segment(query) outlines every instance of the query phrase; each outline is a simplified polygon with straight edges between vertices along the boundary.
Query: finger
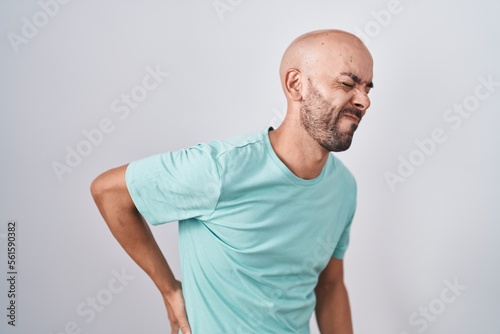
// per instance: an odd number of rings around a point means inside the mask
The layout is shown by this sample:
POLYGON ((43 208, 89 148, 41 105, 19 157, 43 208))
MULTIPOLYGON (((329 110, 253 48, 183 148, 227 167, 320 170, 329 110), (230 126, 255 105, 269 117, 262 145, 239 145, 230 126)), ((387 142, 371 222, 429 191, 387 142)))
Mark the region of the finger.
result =
POLYGON ((184 309, 183 309, 181 313, 178 317, 177 319, 179 327, 180 327, 182 334, 191 334, 191 329, 187 319, 186 313, 184 309))
POLYGON ((177 322, 183 334, 185 333, 189 334, 191 333, 191 329, 189 324, 185 310, 183 309, 181 313, 177 318, 177 322))
POLYGON ((180 326, 180 327, 182 334, 191 334, 191 330, 189 324, 186 322, 185 324, 180 326))

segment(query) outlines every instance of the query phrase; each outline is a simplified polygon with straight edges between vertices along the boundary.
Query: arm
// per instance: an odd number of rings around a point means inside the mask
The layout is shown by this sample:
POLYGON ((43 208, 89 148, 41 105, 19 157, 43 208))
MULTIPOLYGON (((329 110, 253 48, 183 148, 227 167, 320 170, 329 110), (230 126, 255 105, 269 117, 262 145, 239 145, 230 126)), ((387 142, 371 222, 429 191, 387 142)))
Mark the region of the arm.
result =
POLYGON ((332 257, 327 266, 320 275, 315 291, 317 303, 315 311, 319 329, 321 334, 353 334, 351 314, 347 291, 343 279, 343 261, 332 257))
POLYGON ((176 280, 170 268, 154 238, 149 227, 136 208, 128 191, 125 181, 125 173, 127 165, 107 171, 98 177, 91 183, 91 193, 100 212, 113 235, 128 254, 151 278, 162 294, 166 307, 173 334, 177 334, 179 329, 185 334, 191 333, 186 314, 180 282, 176 280))

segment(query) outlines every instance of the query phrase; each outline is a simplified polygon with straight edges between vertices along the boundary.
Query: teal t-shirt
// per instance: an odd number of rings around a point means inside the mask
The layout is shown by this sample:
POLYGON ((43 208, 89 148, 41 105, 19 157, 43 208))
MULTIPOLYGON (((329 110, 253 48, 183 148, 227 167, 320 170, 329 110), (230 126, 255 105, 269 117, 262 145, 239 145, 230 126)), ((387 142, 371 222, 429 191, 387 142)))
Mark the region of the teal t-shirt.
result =
POLYGON ((310 333, 309 324, 316 302, 314 290, 319 275, 332 257, 342 259, 349 242, 349 232, 356 205, 356 184, 351 172, 331 153, 321 173, 314 179, 306 180, 295 176, 278 157, 271 147, 267 128, 259 132, 223 141, 214 141, 178 151, 159 154, 131 163, 126 172, 126 182, 132 198, 139 211, 150 224, 156 225, 179 220, 179 236, 183 290, 188 318, 193 334, 225 334, 254 333, 263 334, 310 333))

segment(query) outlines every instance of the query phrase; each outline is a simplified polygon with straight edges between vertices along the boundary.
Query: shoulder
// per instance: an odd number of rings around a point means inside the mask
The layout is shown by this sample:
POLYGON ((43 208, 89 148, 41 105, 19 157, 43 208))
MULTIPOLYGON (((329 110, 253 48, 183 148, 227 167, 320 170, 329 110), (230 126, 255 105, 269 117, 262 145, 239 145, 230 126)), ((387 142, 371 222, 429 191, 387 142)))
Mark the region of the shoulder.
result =
POLYGON ((211 154, 216 160, 230 156, 234 154, 247 153, 256 150, 258 150, 264 146, 264 130, 259 131, 237 136, 223 140, 214 140, 207 143, 199 144, 195 146, 197 148, 211 154))

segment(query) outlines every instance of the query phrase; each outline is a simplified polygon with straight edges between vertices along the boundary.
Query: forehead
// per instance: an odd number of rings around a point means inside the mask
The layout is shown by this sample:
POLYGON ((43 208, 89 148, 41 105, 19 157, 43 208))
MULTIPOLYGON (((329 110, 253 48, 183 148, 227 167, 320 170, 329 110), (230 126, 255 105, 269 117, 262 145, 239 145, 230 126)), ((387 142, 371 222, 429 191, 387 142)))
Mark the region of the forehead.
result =
POLYGON ((336 77, 341 75, 352 74, 348 76, 354 76, 362 82, 367 83, 371 82, 373 78, 373 60, 369 52, 364 48, 351 45, 343 45, 341 44, 323 54, 318 61, 320 73, 323 73, 328 76, 332 76, 336 77))

